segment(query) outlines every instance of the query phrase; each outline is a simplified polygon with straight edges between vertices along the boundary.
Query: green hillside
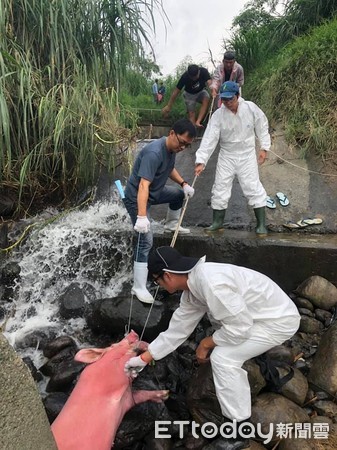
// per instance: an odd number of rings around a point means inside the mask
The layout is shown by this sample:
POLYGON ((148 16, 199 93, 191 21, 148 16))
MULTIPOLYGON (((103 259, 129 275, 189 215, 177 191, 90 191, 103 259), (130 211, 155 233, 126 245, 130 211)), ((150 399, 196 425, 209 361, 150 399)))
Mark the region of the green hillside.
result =
POLYGON ((287 139, 291 142, 300 145, 304 152, 313 151, 327 158, 337 154, 337 19, 315 28, 308 35, 297 38, 280 51, 276 56, 268 60, 258 68, 254 70, 245 78, 244 97, 258 103, 272 121, 282 121, 285 127, 287 139))

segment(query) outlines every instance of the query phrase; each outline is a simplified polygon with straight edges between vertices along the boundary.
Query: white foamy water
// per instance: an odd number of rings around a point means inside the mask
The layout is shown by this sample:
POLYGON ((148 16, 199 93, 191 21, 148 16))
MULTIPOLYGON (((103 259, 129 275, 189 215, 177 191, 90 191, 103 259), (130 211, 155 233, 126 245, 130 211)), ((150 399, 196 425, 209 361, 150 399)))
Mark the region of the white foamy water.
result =
MULTIPOLYGON (((47 225, 42 221, 43 226, 34 227, 26 240, 11 256, 8 262, 17 262, 21 269, 20 278, 14 291, 14 300, 6 305, 7 315, 4 335, 14 347, 23 348, 20 353, 32 357, 32 348, 25 349, 24 338, 34 331, 53 328, 60 334, 76 335, 76 331, 82 330, 85 324, 83 319, 64 320, 58 313, 58 299, 70 284, 77 283, 85 293, 86 301, 107 297, 113 297, 121 291, 123 284, 131 279, 132 255, 132 226, 128 215, 122 203, 107 203, 94 204, 84 210, 71 212, 47 225)), ((35 217, 33 222, 41 221, 41 217, 35 217)), ((34 361, 41 356, 35 354, 34 361)))

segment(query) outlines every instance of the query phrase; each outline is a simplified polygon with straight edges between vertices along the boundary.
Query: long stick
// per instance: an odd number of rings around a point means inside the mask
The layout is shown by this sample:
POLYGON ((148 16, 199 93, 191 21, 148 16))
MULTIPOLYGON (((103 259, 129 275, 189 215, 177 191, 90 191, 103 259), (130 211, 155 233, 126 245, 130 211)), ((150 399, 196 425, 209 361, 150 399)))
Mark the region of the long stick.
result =
MULTIPOLYGON (((177 226, 172 239, 170 246, 173 247, 174 247, 179 231, 179 228, 182 222, 187 206, 188 202, 190 197, 188 195, 185 199, 183 207, 178 221, 177 226)), ((197 178, 197 175, 195 175, 193 182, 191 186, 193 188, 197 178)))

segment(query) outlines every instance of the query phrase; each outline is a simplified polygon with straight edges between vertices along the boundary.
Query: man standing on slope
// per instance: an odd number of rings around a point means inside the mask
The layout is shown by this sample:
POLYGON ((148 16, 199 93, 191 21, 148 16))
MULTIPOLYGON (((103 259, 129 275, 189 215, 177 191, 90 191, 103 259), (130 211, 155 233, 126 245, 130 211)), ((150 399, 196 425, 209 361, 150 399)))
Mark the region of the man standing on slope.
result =
POLYGON ((263 164, 271 145, 271 139, 269 133, 268 121, 262 110, 254 103, 240 98, 239 91, 239 84, 227 80, 220 89, 220 96, 222 103, 221 107, 213 113, 206 129, 199 148, 196 153, 196 162, 195 173, 198 177, 204 169, 209 159, 219 143, 220 149, 216 169, 215 179, 212 189, 211 205, 213 210, 213 224, 204 231, 211 233, 222 229, 225 214, 231 194, 233 181, 236 175, 245 196, 248 200, 249 205, 253 207, 257 221, 256 234, 261 236, 267 234, 265 222, 265 211, 267 194, 259 178, 258 164, 263 164), (257 158, 255 143, 257 137, 260 147, 257 158))

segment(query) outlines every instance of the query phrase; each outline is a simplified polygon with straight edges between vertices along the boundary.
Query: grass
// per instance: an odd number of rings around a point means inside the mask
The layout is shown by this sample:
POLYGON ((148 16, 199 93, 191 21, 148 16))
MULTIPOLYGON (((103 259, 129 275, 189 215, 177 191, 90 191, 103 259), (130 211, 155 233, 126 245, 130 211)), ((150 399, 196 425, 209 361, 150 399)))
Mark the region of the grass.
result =
POLYGON ((275 57, 271 59, 247 78, 244 90, 244 98, 254 100, 266 113, 271 120, 284 122, 288 140, 301 146, 304 155, 310 152, 314 152, 326 159, 337 155, 337 117, 336 113, 337 103, 337 19, 316 28, 309 35, 297 39, 286 47, 275 57))

